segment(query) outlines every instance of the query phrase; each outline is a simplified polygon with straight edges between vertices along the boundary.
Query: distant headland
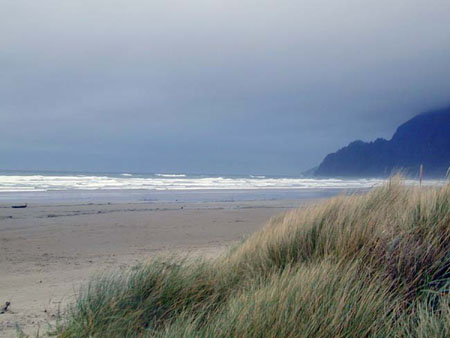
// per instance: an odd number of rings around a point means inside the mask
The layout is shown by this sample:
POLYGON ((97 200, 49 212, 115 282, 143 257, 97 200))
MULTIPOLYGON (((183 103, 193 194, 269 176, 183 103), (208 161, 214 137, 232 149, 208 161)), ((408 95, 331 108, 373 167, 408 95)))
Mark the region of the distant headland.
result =
POLYGON ((424 165, 425 177, 445 177, 450 166, 450 107, 420 114, 401 125, 390 140, 380 138, 372 142, 355 141, 334 153, 327 155, 318 168, 314 170, 314 176, 353 177, 383 177, 391 175, 395 171, 402 171, 405 175, 414 176, 418 174, 420 165, 424 165))

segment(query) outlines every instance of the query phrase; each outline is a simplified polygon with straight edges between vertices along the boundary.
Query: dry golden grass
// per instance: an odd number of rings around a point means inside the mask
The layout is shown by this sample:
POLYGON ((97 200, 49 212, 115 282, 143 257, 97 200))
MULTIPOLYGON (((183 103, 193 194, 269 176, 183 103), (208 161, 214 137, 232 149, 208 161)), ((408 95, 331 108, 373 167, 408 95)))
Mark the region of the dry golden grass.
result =
POLYGON ((336 197, 319 204, 298 209, 274 218, 266 227, 223 256, 211 261, 156 260, 132 271, 92 281, 54 332, 60 337, 350 337, 450 337, 450 185, 432 188, 406 187, 397 176, 384 186, 376 188, 365 194, 336 197))

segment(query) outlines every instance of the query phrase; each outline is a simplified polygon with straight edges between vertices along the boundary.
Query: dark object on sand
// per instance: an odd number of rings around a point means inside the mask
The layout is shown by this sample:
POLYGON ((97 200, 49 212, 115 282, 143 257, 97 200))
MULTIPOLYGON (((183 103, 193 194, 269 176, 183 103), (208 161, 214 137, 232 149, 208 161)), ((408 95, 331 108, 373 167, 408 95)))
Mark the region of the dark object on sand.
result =
POLYGON ((9 307, 11 303, 7 301, 5 304, 6 305, 2 307, 0 311, 0 315, 1 314, 5 313, 8 309, 8 307, 9 307))
POLYGON ((16 205, 10 206, 13 208, 26 208, 27 206, 27 204, 19 204, 21 205, 16 205))

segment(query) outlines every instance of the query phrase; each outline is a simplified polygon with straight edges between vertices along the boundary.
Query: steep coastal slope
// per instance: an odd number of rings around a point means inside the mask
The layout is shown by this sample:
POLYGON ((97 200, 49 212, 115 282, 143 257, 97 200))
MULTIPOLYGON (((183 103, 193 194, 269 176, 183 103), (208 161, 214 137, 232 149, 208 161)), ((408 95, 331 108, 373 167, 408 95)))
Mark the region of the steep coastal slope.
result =
POLYGON ((424 165, 426 177, 444 177, 450 165, 450 106, 449 108, 431 112, 420 114, 405 123, 398 128, 391 140, 379 139, 373 142, 355 141, 334 153, 327 155, 314 174, 320 176, 387 176, 396 170, 404 170, 405 174, 414 175, 418 173, 420 165, 424 165))

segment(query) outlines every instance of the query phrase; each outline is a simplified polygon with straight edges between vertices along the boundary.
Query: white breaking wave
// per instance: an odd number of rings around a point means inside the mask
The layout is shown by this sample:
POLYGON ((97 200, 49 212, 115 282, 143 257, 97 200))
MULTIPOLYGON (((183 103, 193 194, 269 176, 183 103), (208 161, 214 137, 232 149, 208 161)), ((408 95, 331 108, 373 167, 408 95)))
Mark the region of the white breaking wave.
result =
POLYGON ((182 177, 186 177, 186 175, 184 174, 155 174, 156 176, 163 177, 171 178, 182 177))
MULTIPOLYGON (((58 191, 77 190, 207 190, 276 189, 363 189, 380 185, 386 180, 376 179, 316 179, 294 178, 242 178, 210 177, 188 177, 182 175, 167 177, 161 174, 156 177, 147 177, 121 176, 117 177, 103 176, 58 176, 36 175, 0 175, 0 192, 58 191)), ((424 181, 424 185, 431 185, 442 184, 443 181, 424 181)), ((407 181, 408 184, 417 184, 417 181, 407 181)))

